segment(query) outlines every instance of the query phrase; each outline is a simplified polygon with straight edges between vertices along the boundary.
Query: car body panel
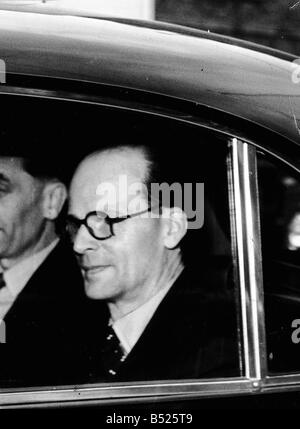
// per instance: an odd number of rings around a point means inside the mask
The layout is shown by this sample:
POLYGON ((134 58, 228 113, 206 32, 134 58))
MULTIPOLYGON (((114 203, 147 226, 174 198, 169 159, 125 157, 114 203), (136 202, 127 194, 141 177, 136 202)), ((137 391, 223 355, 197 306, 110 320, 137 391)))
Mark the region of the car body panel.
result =
MULTIPOLYGON (((281 135, 295 143, 300 145, 300 85, 295 78, 299 77, 298 68, 294 57, 266 49, 254 50, 253 44, 230 42, 228 38, 168 25, 111 19, 103 17, 99 19, 75 16, 67 12, 44 14, 40 10, 39 14, 0 10, 0 58, 6 62, 7 87, 14 86, 12 76, 27 77, 39 77, 61 81, 68 80, 80 83, 85 82, 113 87, 174 98, 205 106, 250 121, 281 135)), ((1 401, 4 406, 41 405, 82 405, 123 403, 158 403, 165 398, 175 407, 176 401, 196 400, 195 406, 199 409, 200 397, 204 408, 219 401, 225 404, 252 401, 256 407, 272 396, 259 394, 278 389, 278 385, 291 390, 291 385, 285 380, 262 386, 261 381, 266 375, 258 368, 259 378, 249 371, 247 379, 228 380, 228 393, 224 389, 225 383, 221 381, 203 386, 190 380, 172 385, 166 382, 152 385, 143 384, 139 386, 106 386, 102 387, 90 386, 85 390, 77 386, 71 391, 53 388, 48 392, 44 390, 12 392, 2 394, 1 401), (207 399, 212 393, 216 389, 218 395, 207 399), (187 393, 186 397, 178 395, 180 391, 187 393), (242 396, 250 392, 252 396, 242 396)), ((295 392, 295 405, 299 405, 299 392, 295 392)), ((254 252, 258 233, 255 229, 255 240, 252 244, 254 252)), ((299 379, 289 383, 297 383, 295 389, 299 389, 299 379)), ((254 293, 250 294, 252 305, 255 300, 254 293)), ((38 83, 43 91, 42 80, 37 78, 38 83)), ((60 86, 56 94, 64 94, 60 86)), ((256 282, 251 289, 256 293, 256 282)), ((252 174, 253 184, 257 175, 252 174)), ((249 324, 250 330, 255 321, 249 324)))
POLYGON ((206 38, 204 32, 197 31, 198 37, 169 30, 162 25, 158 28, 149 26, 145 28, 129 22, 120 22, 107 19, 96 19, 66 15, 50 15, 5 11, 1 10, 0 15, 0 58, 6 62, 7 84, 11 73, 77 80, 121 87, 173 97, 214 108, 254 122, 272 130, 299 144, 300 140, 300 83, 296 83, 298 68, 297 63, 274 56, 267 52, 259 52, 226 43, 222 38, 206 38))

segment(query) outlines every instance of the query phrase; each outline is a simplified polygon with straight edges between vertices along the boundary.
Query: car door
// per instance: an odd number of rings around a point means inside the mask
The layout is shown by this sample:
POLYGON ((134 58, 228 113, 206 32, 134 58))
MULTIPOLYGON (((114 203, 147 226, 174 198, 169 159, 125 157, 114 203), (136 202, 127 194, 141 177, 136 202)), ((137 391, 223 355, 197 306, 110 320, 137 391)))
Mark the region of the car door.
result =
MULTIPOLYGON (((23 385, 0 389, 0 402, 2 407, 53 407, 61 405, 95 407, 107 410, 117 407, 120 411, 132 406, 143 408, 155 405, 155 409, 184 407, 185 409, 246 406, 258 408, 272 400, 285 404, 289 395, 293 394, 293 405, 298 403, 298 375, 270 374, 270 357, 274 350, 268 350, 269 316, 264 309, 264 253, 261 249, 261 225, 259 197, 265 185, 260 179, 261 166, 257 160, 258 153, 265 151, 272 159, 269 147, 264 148, 265 130, 249 126, 249 136, 244 130, 245 123, 207 108, 195 107, 187 102, 138 92, 71 82, 61 82, 37 78, 20 80, 16 78, 8 85, 0 87, 1 103, 5 107, 7 123, 16 124, 20 118, 32 121, 32 125, 42 129, 45 138, 39 145, 52 145, 59 155, 56 160, 64 167, 67 183, 79 161, 94 150, 126 135, 126 141, 140 139, 156 145, 163 145, 171 163, 177 165, 178 181, 191 199, 182 198, 182 203, 190 218, 188 237, 185 243, 185 261, 192 266, 196 282, 204 277, 199 286, 210 302, 229 303, 234 305, 227 331, 228 313, 222 311, 226 306, 221 305, 218 318, 210 321, 211 335, 221 336, 227 350, 228 364, 217 376, 182 379, 149 379, 147 372, 142 379, 107 384, 95 380, 67 385, 23 385), (204 195, 197 193, 197 189, 204 189, 204 195), (260 395, 271 391, 273 395, 260 395), (294 389, 297 393, 287 393, 294 389)), ((291 335, 297 340, 298 321, 292 320, 293 325, 291 335)), ((290 148, 282 157, 281 162, 285 163, 294 149, 290 148)), ((277 144, 279 151, 286 142, 279 138, 277 144)), ((7 347, 4 340, 0 347, 7 347)))

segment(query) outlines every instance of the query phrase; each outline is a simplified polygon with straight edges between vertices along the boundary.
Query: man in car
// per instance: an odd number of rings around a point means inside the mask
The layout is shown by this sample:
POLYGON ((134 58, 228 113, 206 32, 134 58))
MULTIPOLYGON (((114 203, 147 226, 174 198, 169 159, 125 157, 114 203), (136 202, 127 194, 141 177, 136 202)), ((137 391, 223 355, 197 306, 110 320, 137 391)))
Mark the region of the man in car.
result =
POLYGON ((0 314, 2 338, 0 358, 0 386, 51 384, 66 382, 74 367, 76 358, 73 347, 80 336, 78 332, 84 295, 81 275, 72 251, 66 240, 60 237, 57 221, 65 203, 67 195, 66 187, 60 178, 57 168, 58 163, 49 157, 50 150, 24 150, 24 145, 12 146, 6 135, 2 136, 0 163, 0 314))
POLYGON ((80 163, 71 182, 69 212, 67 226, 84 280, 86 294, 95 301, 95 312, 89 324, 98 327, 99 335, 91 350, 91 372, 93 380, 116 380, 120 381, 156 379, 207 377, 225 373, 226 359, 233 354, 227 355, 227 339, 233 332, 224 333, 224 327, 235 312, 226 312, 224 303, 219 304, 206 298, 201 291, 201 284, 205 278, 200 269, 196 281, 191 278, 189 271, 184 265, 181 244, 187 232, 187 217, 182 208, 165 203, 163 195, 161 202, 148 191, 155 180, 155 171, 165 172, 167 165, 158 167, 154 161, 154 152, 147 146, 121 144, 91 154, 80 163))

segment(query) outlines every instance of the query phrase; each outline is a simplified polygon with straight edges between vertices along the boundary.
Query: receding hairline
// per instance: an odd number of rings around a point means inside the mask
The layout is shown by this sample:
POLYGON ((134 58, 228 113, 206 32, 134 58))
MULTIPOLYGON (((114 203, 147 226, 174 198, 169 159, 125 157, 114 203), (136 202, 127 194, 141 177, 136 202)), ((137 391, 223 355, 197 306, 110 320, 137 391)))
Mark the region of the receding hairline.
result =
POLYGON ((109 147, 101 149, 96 150, 89 154, 83 159, 81 161, 77 167, 74 173, 72 181, 79 171, 82 171, 86 166, 89 161, 96 161, 98 158, 112 155, 120 155, 125 154, 130 156, 130 154, 139 155, 141 156, 142 165, 143 171, 140 172, 142 181, 145 183, 147 182, 150 175, 152 161, 150 160, 149 151, 147 147, 142 145, 138 146, 132 146, 125 144, 121 144, 114 147, 109 147))

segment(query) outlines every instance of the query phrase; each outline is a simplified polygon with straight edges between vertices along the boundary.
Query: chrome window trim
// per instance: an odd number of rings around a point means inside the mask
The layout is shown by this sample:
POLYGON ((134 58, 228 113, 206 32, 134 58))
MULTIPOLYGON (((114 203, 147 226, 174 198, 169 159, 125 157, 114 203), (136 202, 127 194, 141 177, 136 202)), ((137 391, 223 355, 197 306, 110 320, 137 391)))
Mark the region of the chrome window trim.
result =
POLYGON ((285 374, 279 375, 281 374, 273 375, 268 375, 264 381, 264 385, 267 387, 272 387, 276 386, 281 387, 283 386, 288 388, 293 385, 298 384, 298 388, 299 388, 300 382, 300 374, 298 373, 291 373, 289 374, 285 374))
POLYGON ((177 381, 121 383, 116 383, 116 385, 106 384, 97 385, 95 384, 70 387, 43 388, 39 389, 34 388, 18 389, 19 391, 0 393, 0 407, 9 405, 54 403, 59 401, 64 403, 78 401, 99 401, 100 406, 102 402, 113 401, 116 403, 122 403, 134 398, 162 400, 169 396, 172 398, 188 397, 192 398, 203 397, 219 397, 230 396, 243 393, 246 394, 260 389, 260 385, 258 381, 254 380, 251 381, 245 378, 231 378, 227 379, 201 380, 177 381))
POLYGON ((245 376, 250 379, 264 380, 267 374, 266 357, 266 348, 264 318, 264 303, 262 269, 261 260, 260 227, 258 199, 258 190, 256 176, 256 148, 234 137, 232 140, 232 160, 233 172, 232 183, 234 192, 235 218, 236 224, 238 268, 240 281, 241 305, 242 316, 244 357, 245 365, 245 376))

